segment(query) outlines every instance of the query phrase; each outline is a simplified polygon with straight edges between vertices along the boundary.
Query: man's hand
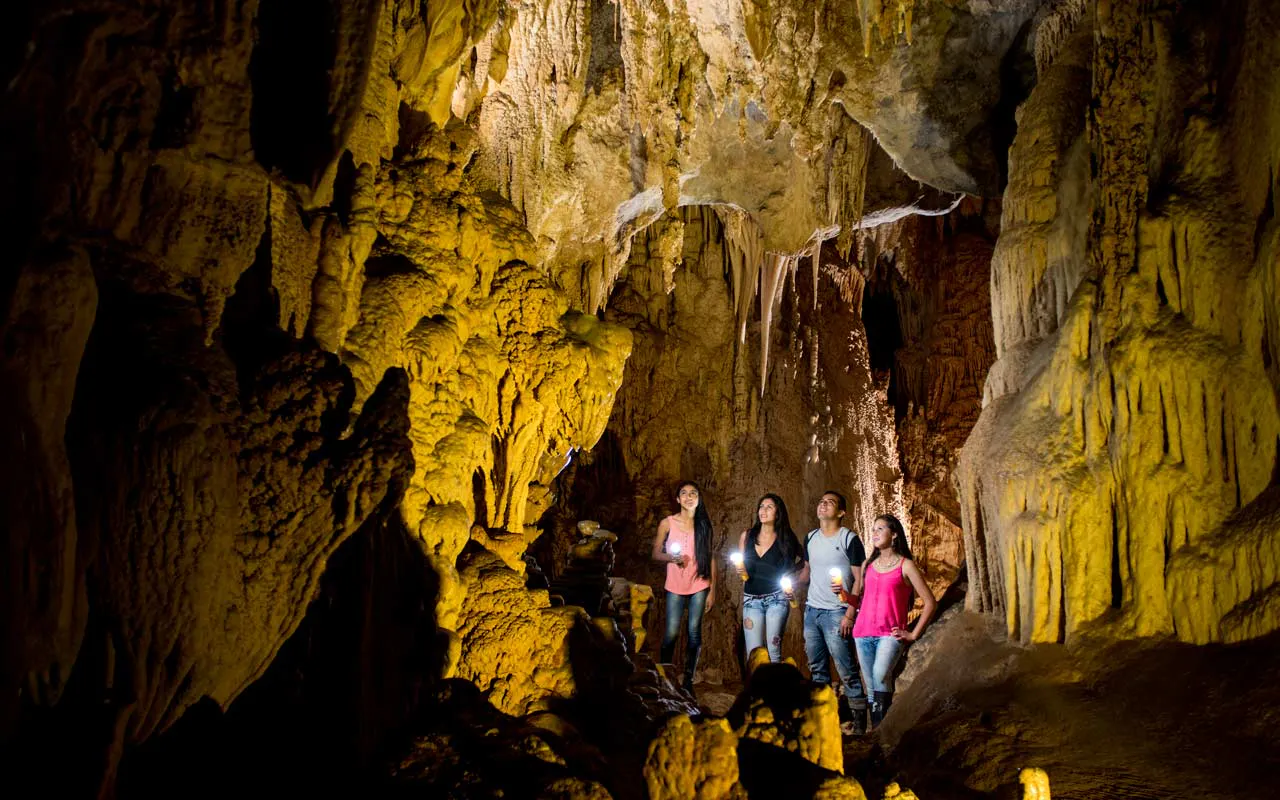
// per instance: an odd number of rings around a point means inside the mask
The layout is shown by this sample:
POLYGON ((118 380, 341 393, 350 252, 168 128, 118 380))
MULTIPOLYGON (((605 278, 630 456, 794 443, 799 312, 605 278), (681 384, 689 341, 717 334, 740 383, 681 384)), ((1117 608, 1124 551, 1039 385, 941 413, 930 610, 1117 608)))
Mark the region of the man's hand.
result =
POLYGON ((839 597, 841 602, 847 605, 857 606, 860 602, 860 593, 852 593, 842 588, 839 592, 839 597))
POLYGON ((854 625, 854 619, 851 617, 846 615, 841 617, 840 626, 840 634, 842 637, 846 637, 850 636, 854 625))
POLYGON ((715 594, 714 590, 709 591, 705 605, 704 612, 709 612, 713 608, 715 601, 715 594))

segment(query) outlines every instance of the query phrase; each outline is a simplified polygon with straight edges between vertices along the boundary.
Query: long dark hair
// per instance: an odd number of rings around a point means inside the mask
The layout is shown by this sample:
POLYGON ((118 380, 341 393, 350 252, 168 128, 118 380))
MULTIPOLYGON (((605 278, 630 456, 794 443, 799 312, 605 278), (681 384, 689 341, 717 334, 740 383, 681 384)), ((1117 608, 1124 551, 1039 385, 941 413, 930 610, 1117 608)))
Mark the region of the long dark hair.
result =
POLYGON ((772 500, 777 510, 774 525, 777 541, 784 563, 788 566, 793 564, 800 549, 798 539, 791 527, 786 506, 782 498, 775 494, 769 493, 761 497, 757 504, 755 520, 748 532, 748 542, 754 550, 762 524, 759 518, 759 508, 765 500, 772 500))
MULTIPOLYGON (((894 515, 885 513, 876 517, 876 521, 883 520, 892 533, 896 535, 892 542, 893 550, 906 559, 915 560, 911 553, 903 525, 894 515)), ((868 564, 875 561, 880 553, 879 548, 874 548, 867 561, 868 564)))
POLYGON ((698 577, 709 579, 711 571, 712 525, 703 496, 703 492, 696 482, 686 480, 678 484, 675 491, 677 499, 681 490, 686 486, 692 486, 698 493, 699 501, 694 513, 694 534, 695 554, 698 577))

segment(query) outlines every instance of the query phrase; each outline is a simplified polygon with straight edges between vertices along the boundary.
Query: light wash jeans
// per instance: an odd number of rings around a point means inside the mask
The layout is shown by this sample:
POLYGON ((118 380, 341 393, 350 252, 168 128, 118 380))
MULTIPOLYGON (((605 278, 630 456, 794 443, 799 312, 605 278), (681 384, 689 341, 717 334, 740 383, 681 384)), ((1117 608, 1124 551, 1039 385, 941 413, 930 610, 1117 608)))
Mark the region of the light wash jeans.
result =
POLYGON ((682 595, 665 591, 666 624, 661 649, 661 663, 671 663, 674 656, 675 646, 679 636, 681 619, 687 606, 688 610, 687 642, 684 675, 686 686, 691 685, 702 642, 702 621, 709 591, 705 589, 692 595, 682 595))
POLYGON ((867 689, 871 692, 891 694, 894 690, 893 677, 894 669, 903 649, 903 644, 892 636, 870 637, 858 637, 854 639, 858 657, 862 671, 868 683, 867 689))
POLYGON ((830 686, 831 680, 828 659, 834 661, 849 708, 854 711, 866 711, 867 700, 858 671, 856 667, 850 639, 840 634, 840 622, 846 612, 838 609, 831 610, 806 607, 804 618, 804 637, 806 656, 812 682, 830 686))
POLYGON ((763 646, 767 648, 771 663, 782 659, 781 651, 782 639, 790 609, 789 602, 781 590, 767 595, 757 595, 743 594, 743 628, 746 653, 748 657, 753 649, 763 646))

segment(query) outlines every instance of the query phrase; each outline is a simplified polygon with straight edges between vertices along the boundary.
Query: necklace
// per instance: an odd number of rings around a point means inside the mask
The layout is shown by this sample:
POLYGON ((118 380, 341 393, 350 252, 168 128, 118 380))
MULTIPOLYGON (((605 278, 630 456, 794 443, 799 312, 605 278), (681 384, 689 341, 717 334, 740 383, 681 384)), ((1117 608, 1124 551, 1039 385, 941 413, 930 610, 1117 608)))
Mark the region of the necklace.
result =
POLYGON ((900 555, 896 555, 893 561, 883 568, 881 568, 880 559, 877 559, 877 564, 875 565, 876 571, 882 574, 888 573, 897 567, 904 558, 900 555))

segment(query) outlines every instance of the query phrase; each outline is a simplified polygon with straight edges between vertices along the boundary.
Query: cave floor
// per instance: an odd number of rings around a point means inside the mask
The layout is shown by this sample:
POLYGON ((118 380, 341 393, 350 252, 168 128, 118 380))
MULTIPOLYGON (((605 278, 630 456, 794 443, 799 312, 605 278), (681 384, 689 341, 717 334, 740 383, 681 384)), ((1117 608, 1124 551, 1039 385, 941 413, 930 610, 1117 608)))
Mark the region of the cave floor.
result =
MULTIPOLYGON (((1021 647, 987 635, 984 622, 960 622, 926 652, 881 731, 844 740, 845 772, 861 781, 869 797, 880 797, 889 781, 897 781, 926 800, 1023 797, 1017 777, 1023 767, 1041 767, 1049 773, 1054 800, 1097 800, 1101 798, 1172 798, 1230 800, 1275 796, 1280 780, 1280 681, 1280 635, 1240 645, 1191 646, 1168 641, 1123 642, 1118 645, 1021 647)), ((742 686, 698 684, 697 697, 705 712, 725 715, 742 686)))
POLYGON ((1280 746, 1275 735, 1280 716, 1280 637, 1273 636, 1241 645, 1194 646, 1165 641, 1023 648, 992 640, 976 646, 973 638, 958 634, 931 653, 928 666, 917 674, 874 744, 862 742, 846 746, 846 771, 865 783, 869 796, 876 796, 885 779, 892 777, 925 798, 1022 797, 1016 774, 1023 767, 1041 767, 1049 773, 1054 800, 1106 798, 1251 798, 1275 796, 1280 770, 1280 746))

